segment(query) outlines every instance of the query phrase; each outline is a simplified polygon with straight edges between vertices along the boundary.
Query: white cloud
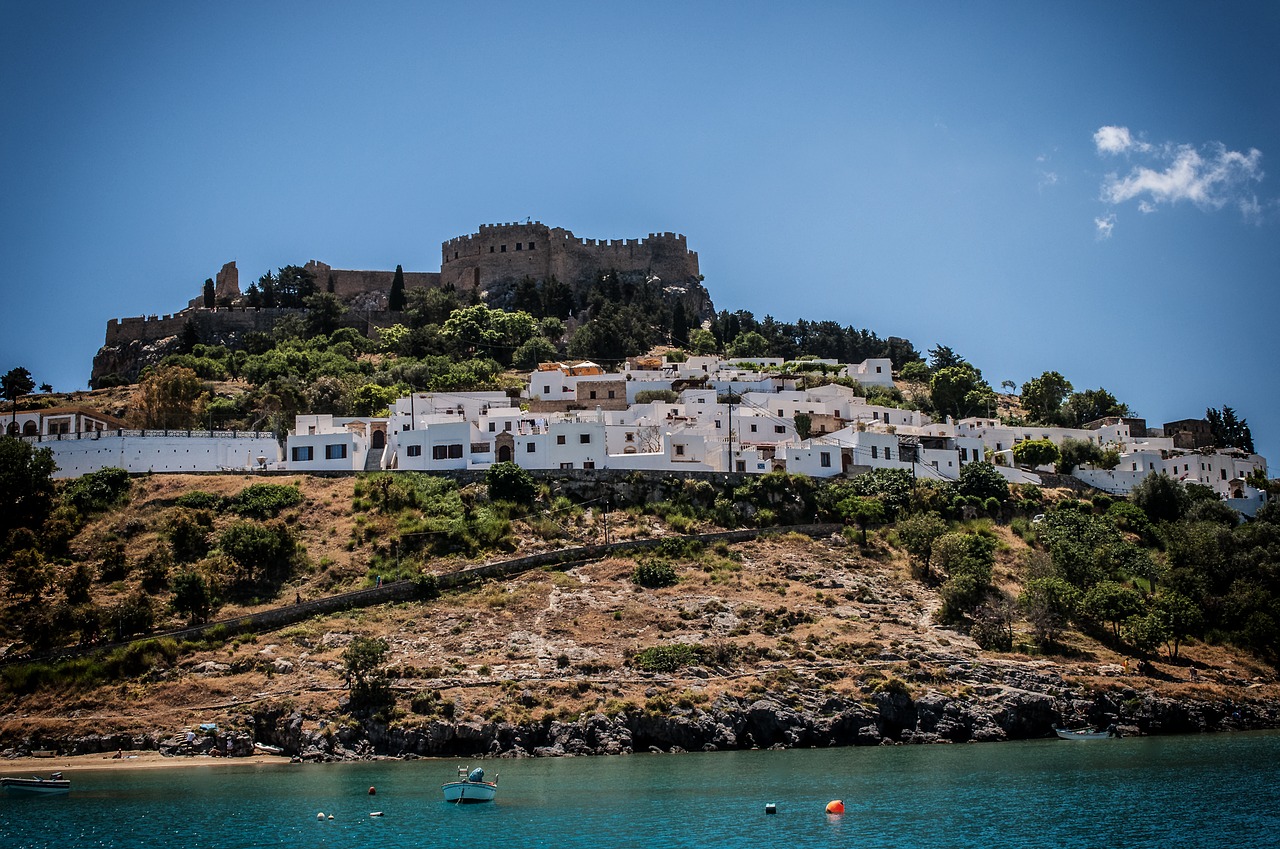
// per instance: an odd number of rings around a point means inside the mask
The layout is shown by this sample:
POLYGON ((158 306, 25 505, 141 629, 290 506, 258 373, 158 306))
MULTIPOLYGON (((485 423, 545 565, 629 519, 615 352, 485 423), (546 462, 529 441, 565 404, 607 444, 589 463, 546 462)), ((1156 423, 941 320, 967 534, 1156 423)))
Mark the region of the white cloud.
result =
MULTIPOLYGON (((1262 181, 1261 152, 1253 147, 1247 152, 1229 150, 1220 142, 1211 142, 1198 148, 1189 144, 1153 145, 1134 139, 1127 127, 1105 126, 1095 132, 1093 138, 1099 155, 1127 154, 1132 159, 1140 159, 1127 174, 1111 173, 1106 176, 1101 187, 1101 200, 1114 206, 1136 200, 1139 211, 1145 214, 1153 213, 1162 205, 1187 201, 1205 210, 1215 210, 1234 204, 1247 218, 1259 215, 1261 208, 1256 197, 1244 190, 1251 184, 1262 181)), ((1112 228, 1108 226, 1105 232, 1108 237, 1112 228)))
POLYGON ((1108 215, 1094 219, 1096 237, 1100 240, 1105 240, 1110 238, 1116 222, 1116 217, 1113 213, 1108 215))
MULTIPOLYGON (((1094 133, 1093 138, 1099 154, 1117 154, 1125 152, 1135 145, 1128 127, 1110 126, 1103 126, 1094 133)), ((1138 143, 1140 150, 1149 146, 1138 143)))

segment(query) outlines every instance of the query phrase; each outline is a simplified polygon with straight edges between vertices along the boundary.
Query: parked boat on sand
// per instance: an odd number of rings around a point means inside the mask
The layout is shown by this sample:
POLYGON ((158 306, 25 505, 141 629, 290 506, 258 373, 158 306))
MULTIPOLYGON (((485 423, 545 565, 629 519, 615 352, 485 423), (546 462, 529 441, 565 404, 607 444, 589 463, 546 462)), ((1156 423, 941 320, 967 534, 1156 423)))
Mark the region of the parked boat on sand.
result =
POLYGON ((1121 737, 1114 723, 1105 730, 1100 731, 1092 727, 1088 727, 1076 730, 1057 728, 1053 729, 1059 738, 1070 740, 1097 740, 1121 737))

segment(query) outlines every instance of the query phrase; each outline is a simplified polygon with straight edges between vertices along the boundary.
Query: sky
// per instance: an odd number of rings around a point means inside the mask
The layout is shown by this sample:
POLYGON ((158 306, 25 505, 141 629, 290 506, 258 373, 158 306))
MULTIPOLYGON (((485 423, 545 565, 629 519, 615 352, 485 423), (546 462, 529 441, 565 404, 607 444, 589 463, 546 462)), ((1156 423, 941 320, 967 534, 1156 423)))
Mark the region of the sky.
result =
POLYGON ((244 287, 267 270, 317 259, 337 268, 438 271, 441 241, 493 224, 532 218, 588 238, 634 238, 665 230, 686 234, 717 307, 785 320, 830 320, 912 340, 921 351, 945 343, 980 368, 993 386, 1059 370, 1079 390, 1103 386, 1155 425, 1229 404, 1250 423, 1258 450, 1280 461, 1279 333, 1280 296, 1280 5, 1273 2, 445 3, 411 2, 0 2, 0 372, 21 365, 61 392, 85 388, 108 318, 177 312, 225 262, 236 260, 244 287))

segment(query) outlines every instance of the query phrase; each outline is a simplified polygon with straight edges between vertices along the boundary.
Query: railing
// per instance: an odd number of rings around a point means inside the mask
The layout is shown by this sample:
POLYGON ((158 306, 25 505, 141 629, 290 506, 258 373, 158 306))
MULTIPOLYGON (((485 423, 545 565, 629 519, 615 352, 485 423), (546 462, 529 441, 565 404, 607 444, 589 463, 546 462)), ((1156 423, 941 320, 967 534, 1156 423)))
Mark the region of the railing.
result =
POLYGON ((187 429, 180 430, 146 429, 106 429, 67 433, 43 434, 26 434, 18 436, 25 441, 30 442, 93 440, 114 437, 147 438, 203 438, 248 439, 277 438, 274 431, 203 430, 187 429))

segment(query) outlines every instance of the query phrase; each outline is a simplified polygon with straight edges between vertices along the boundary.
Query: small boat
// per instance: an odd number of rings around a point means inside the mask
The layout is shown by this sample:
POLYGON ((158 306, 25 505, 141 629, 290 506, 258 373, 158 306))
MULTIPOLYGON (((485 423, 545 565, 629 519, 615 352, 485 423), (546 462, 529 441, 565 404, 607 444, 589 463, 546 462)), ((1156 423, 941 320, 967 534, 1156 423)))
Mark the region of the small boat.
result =
POLYGON ((283 748, 278 746, 274 746, 262 743, 255 743, 254 746, 255 751, 259 753, 278 756, 283 754, 283 748))
POLYGON ((1095 740, 1106 739, 1121 736, 1113 724, 1105 730, 1099 731, 1092 727, 1088 727, 1076 730, 1058 728, 1054 729, 1058 737, 1069 740, 1095 740))
POLYGON ((14 793, 24 793, 46 795, 56 795, 69 793, 71 780, 62 778, 62 772, 54 772, 48 780, 39 777, 27 778, 16 778, 6 777, 0 778, 0 785, 7 791, 14 793))
POLYGON ((466 776, 461 780, 443 784, 444 801, 459 804, 488 802, 495 799, 498 775, 493 782, 484 781, 484 770, 478 767, 467 772, 464 768, 459 768, 459 776, 466 776))

